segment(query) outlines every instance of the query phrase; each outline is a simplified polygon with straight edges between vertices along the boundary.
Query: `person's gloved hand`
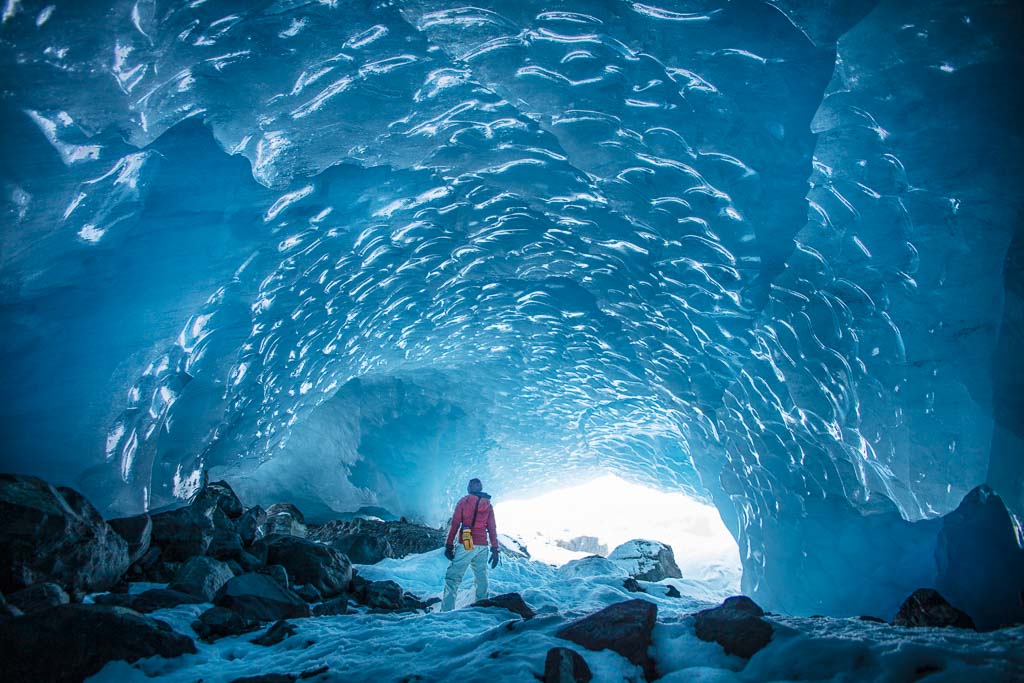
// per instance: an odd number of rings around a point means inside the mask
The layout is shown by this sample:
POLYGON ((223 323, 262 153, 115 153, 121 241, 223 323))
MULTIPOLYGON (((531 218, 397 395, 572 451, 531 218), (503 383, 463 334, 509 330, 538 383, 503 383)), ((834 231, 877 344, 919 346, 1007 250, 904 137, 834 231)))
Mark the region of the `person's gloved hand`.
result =
POLYGON ((454 545, 445 545, 444 555, 449 561, 453 561, 455 556, 454 551, 454 545))
POLYGON ((499 563, 499 548, 496 546, 492 546, 490 550, 490 566, 493 570, 499 563))

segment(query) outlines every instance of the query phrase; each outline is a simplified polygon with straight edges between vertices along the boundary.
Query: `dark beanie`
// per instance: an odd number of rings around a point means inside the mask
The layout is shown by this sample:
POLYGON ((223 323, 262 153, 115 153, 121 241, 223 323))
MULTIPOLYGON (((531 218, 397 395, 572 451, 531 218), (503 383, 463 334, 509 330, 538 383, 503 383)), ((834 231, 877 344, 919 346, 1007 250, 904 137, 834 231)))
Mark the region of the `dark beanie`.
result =
POLYGON ((469 481, 468 488, 468 492, 472 494, 479 493, 484 489, 480 480, 476 478, 474 478, 469 481))

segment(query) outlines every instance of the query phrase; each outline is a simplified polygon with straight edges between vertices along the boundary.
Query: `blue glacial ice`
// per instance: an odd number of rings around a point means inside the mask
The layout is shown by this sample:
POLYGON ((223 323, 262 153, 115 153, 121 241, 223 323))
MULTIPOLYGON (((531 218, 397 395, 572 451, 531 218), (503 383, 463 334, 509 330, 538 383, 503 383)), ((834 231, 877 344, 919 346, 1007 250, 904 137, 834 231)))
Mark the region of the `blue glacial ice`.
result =
POLYGON ((314 513, 371 505, 438 522, 471 472, 485 477, 492 492, 542 492, 603 471, 714 503, 740 546, 745 590, 767 607, 796 613, 889 614, 912 589, 935 582, 940 519, 981 483, 1000 494, 1020 544, 1024 497, 1024 264, 1021 214, 1021 6, 1011 1, 544 1, 242 2, 11 0, 4 5, 0 35, 2 232, 0 236, 0 466, 77 486, 110 515, 163 506, 191 495, 205 471, 230 480, 248 503, 289 500, 314 513))

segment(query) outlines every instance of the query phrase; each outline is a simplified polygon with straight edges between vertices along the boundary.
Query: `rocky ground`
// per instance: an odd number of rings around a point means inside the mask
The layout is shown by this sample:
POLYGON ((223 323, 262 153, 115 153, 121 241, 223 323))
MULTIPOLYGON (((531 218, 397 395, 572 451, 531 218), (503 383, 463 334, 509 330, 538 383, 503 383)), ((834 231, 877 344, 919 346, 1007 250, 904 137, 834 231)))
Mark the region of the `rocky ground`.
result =
POLYGON ((890 624, 871 616, 844 620, 771 616, 745 596, 729 597, 716 606, 688 595, 670 548, 654 541, 636 540, 614 549, 607 558, 593 556, 555 567, 530 560, 524 552, 509 551, 492 577, 492 598, 471 606, 464 592, 455 613, 439 614, 435 605, 446 563, 440 553, 445 532, 402 520, 354 519, 309 526, 293 504, 245 508, 226 482, 209 483, 182 509, 107 521, 77 492, 27 476, 0 475, 0 659, 5 681, 133 680, 153 677, 175 681, 414 680, 672 681, 847 680, 916 680, 1024 680, 1024 626, 977 634, 971 619, 930 588, 913 593, 890 624))

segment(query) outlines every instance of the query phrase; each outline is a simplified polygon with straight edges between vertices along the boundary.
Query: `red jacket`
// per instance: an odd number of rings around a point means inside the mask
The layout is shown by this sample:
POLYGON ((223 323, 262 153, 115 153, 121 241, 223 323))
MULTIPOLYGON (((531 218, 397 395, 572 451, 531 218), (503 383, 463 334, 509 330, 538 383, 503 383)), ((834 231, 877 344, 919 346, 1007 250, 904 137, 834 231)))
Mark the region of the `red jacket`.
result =
POLYGON ((493 509, 487 494, 479 495, 470 494, 463 497, 456 505, 447 537, 446 544, 453 545, 462 528, 469 528, 474 519, 474 512, 476 508, 476 518, 471 530, 474 546, 488 546, 488 535, 492 546, 499 547, 493 509))

